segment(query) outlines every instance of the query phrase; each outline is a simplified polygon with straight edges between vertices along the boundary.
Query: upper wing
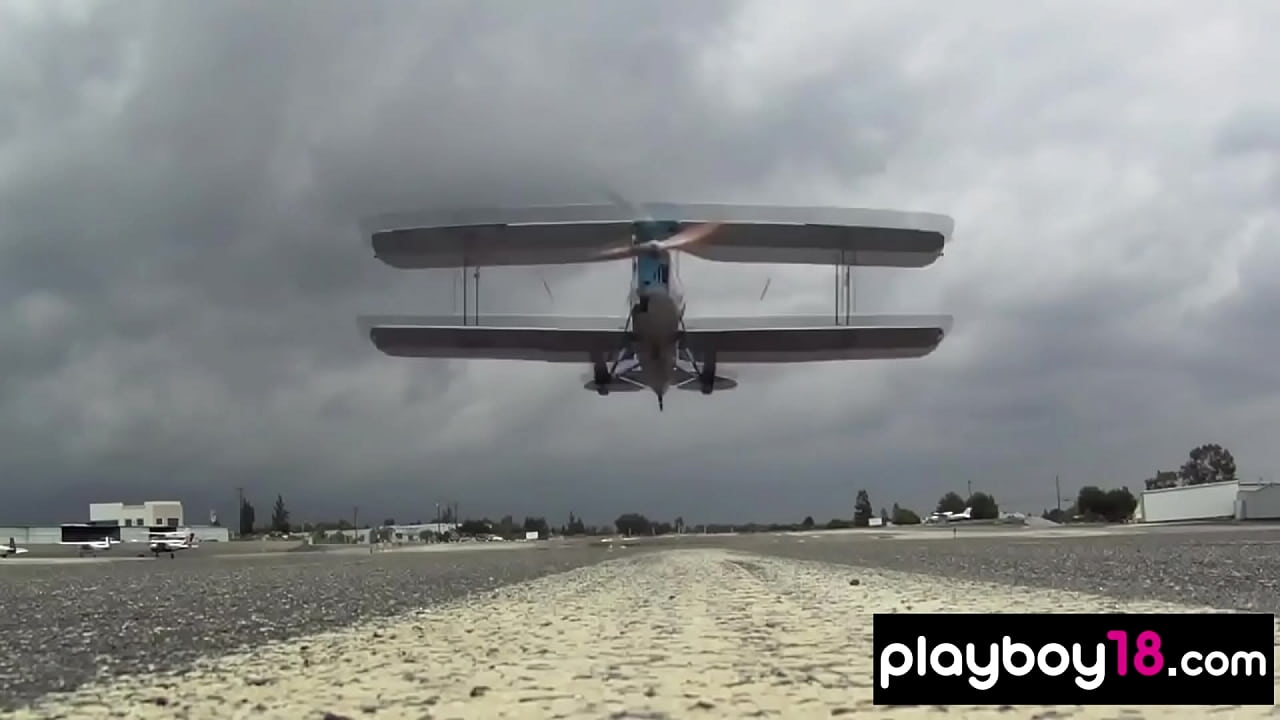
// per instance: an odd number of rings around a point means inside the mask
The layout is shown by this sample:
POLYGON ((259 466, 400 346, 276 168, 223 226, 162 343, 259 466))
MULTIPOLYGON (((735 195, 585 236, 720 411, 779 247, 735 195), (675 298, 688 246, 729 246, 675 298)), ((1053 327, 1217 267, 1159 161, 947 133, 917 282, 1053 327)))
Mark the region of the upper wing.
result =
POLYGON ((613 356, 628 343, 628 335, 623 330, 624 320, 605 318, 577 318, 522 316, 493 316, 481 319, 481 325, 463 325, 458 318, 367 318, 361 323, 378 349, 391 356, 481 359, 502 359, 534 361, 584 363, 613 356))
POLYGON ((649 219, 676 221, 683 227, 712 221, 722 225, 707 243, 684 250, 704 259, 730 262, 924 267, 937 259, 953 233, 954 221, 945 215, 850 208, 650 203, 643 206, 650 217, 636 218, 624 209, 609 205, 576 205, 482 210, 478 209, 388 216, 361 223, 378 258, 397 268, 561 264, 595 261, 600 250, 631 242, 632 223, 649 219))
POLYGON ((679 219, 691 223, 718 222, 723 224, 707 242, 689 247, 686 252, 706 260, 743 263, 847 265, 897 267, 925 267, 940 257, 955 228, 951 217, 937 214, 854 208, 762 206, 691 205, 681 207, 679 219))
POLYGON ((815 362, 843 360, 917 358, 926 356, 936 349, 950 329, 951 316, 852 316, 849 325, 835 325, 833 317, 795 316, 766 318, 720 318, 690 319, 686 321, 685 346, 702 360, 713 354, 718 362, 740 364, 815 362))
POLYGON ((631 243, 631 218, 621 209, 607 205, 572 205, 568 206, 495 209, 471 209, 390 216, 369 220, 362 224, 365 236, 370 237, 375 256, 393 267, 407 269, 470 266, 511 266, 592 262, 601 250, 631 243))

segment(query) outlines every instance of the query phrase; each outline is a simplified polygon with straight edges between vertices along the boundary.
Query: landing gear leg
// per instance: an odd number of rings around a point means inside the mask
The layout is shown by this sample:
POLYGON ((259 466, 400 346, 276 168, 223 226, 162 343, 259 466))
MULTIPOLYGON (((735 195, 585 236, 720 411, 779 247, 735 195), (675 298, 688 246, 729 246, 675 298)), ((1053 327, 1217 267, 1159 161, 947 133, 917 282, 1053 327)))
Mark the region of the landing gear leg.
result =
POLYGON ((611 380, 611 374, 602 359, 594 363, 594 382, 596 386, 597 393, 601 396, 606 396, 609 392, 608 386, 611 380))
POLYGON ((716 371, 716 361, 714 353, 709 353, 699 373, 701 389, 702 394, 707 395, 712 394, 715 385, 716 371))

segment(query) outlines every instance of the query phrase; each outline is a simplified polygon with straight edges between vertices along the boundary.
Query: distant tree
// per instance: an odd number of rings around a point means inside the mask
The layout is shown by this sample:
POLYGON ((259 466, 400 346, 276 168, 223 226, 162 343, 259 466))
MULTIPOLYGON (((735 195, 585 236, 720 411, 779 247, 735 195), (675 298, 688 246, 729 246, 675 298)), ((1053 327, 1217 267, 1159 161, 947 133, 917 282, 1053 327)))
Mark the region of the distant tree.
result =
POLYGON ((1190 451, 1188 461, 1182 465, 1179 474, 1184 485, 1191 485, 1232 481, 1237 479, 1235 462, 1231 453, 1219 444, 1213 443, 1201 445, 1190 451))
POLYGON ((440 518, 440 522, 446 524, 451 524, 455 522, 453 507, 446 506, 441 512, 440 518))
POLYGON ((650 529, 651 534, 656 535, 666 535, 674 532, 674 524, 663 521, 653 522, 650 529))
POLYGON ((1045 509, 1042 513, 1041 517, 1052 522, 1059 523, 1065 522, 1067 516, 1061 509, 1056 508, 1052 510, 1045 509))
POLYGON ((674 522, 674 531, 677 533, 683 533, 685 526, 685 522, 682 516, 677 516, 674 522))
POLYGON ((273 531, 287 533, 289 530, 288 513, 281 495, 278 495, 273 511, 271 521, 271 526, 273 531))
POLYGON ((253 534, 255 521, 255 511, 253 505, 246 500, 243 500, 240 508, 239 519, 239 534, 242 536, 248 536, 253 534))
POLYGON ((940 498, 937 504, 935 512, 962 512, 966 506, 964 499, 955 492, 948 492, 940 498))
POLYGON ((885 508, 882 507, 880 510, 880 518, 884 524, 889 524, 891 521, 891 517, 888 513, 885 508))
POLYGON ((914 512, 908 509, 902 507, 895 503, 892 510, 891 521, 896 525, 907 525, 920 524, 921 520, 919 516, 914 512))
POLYGON ((512 515, 504 515, 498 522, 494 528, 494 533, 506 538, 512 538, 516 536, 517 532, 517 527, 512 515))
POLYGON ((994 519, 999 517, 999 510, 998 505, 992 496, 983 492, 974 492, 965 505, 965 507, 971 508, 971 519, 994 519))
POLYGON ((1090 521, 1121 522, 1131 517, 1138 504, 1136 497, 1125 487, 1105 491, 1096 486, 1087 486, 1080 489, 1076 503, 1076 511, 1090 521))
POLYGON ((627 513, 619 516, 616 520, 614 524, 618 534, 625 535, 646 535, 650 534, 651 528, 651 522, 644 515, 636 513, 627 513))
POLYGON ((383 520, 382 526, 386 527, 389 526, 394 526, 397 524, 394 518, 389 517, 383 520))
POLYGON ((811 530, 815 524, 814 520, 812 516, 806 516, 802 522, 802 528, 806 530, 811 530))
POLYGON ((536 532, 539 538, 547 538, 550 534, 550 529, 544 517, 536 517, 526 516, 523 522, 523 529, 525 533, 536 532))
POLYGON ((826 525, 826 529, 846 529, 852 527, 852 523, 847 520, 837 518, 829 521, 826 525))
POLYGON ((479 535, 488 534, 493 531, 493 527, 491 523, 486 520, 476 520, 468 519, 459 524, 458 530, 459 534, 473 537, 479 535))
POLYGON ((1179 473, 1174 471, 1157 471, 1154 477, 1145 480, 1145 486, 1147 490, 1151 490, 1171 488, 1178 486, 1179 482, 1179 473))
POLYGON ((858 491, 855 501, 853 524, 856 527, 865 527, 869 525, 869 521, 874 512, 867 491, 864 489, 858 491))
POLYGON ((565 526, 562 534, 566 536, 574 536, 586 534, 586 527, 581 519, 571 512, 569 515, 569 521, 565 526))

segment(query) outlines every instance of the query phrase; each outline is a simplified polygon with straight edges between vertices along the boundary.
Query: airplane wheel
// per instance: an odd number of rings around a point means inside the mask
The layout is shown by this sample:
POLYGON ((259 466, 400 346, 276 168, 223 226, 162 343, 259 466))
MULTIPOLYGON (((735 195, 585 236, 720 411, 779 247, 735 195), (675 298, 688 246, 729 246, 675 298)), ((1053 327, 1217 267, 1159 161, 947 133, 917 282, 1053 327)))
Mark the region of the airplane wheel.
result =
POLYGON ((715 378, 713 375, 709 377, 704 374, 700 379, 700 390, 702 394, 707 395, 713 394, 715 378))

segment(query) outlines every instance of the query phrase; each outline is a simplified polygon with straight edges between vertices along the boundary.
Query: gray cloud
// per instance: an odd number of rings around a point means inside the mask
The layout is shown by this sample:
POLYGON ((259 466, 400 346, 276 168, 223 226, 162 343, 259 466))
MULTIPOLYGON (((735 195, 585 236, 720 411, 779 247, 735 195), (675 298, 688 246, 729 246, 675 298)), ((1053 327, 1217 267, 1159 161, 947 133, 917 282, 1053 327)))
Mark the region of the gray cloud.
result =
MULTIPOLYGON (((1053 505, 1052 481, 1136 485, 1201 440, 1226 442, 1246 475, 1274 476, 1279 459, 1265 430, 1275 411, 1272 322, 1280 158, 1266 73, 1280 58, 1262 30, 1280 19, 1272 3, 1171 7, 1078 2, 1032 12, 1015 3, 853 5, 704 2, 631 5, 458 3, 136 3, 6 5, 0 14, 0 92, 13 99, 0 112, 0 416, 9 521, 79 518, 88 501, 165 495, 230 513, 237 484, 263 505, 281 491, 301 516, 337 515, 356 503, 375 515, 425 515, 436 498, 454 498, 477 513, 581 513, 600 522, 630 508, 656 515, 730 519, 833 515, 866 486, 876 504, 924 506, 969 480, 1020 510, 1053 505), (450 312, 453 273, 398 273, 377 265, 355 231, 362 215, 436 206, 604 201, 604 184, 637 199, 828 203, 948 212, 958 220, 956 245, 930 270, 857 274, 860 312, 955 312, 955 334, 926 361, 741 369, 742 390, 716 397, 676 396, 661 416, 648 397, 600 399, 579 389, 581 369, 487 363, 414 362, 381 357, 355 330, 359 313, 450 312)), ((833 294, 831 269, 736 268, 682 261, 694 313, 828 312, 833 294)), ((595 313, 624 306, 625 268, 483 271, 486 311, 595 313)))

